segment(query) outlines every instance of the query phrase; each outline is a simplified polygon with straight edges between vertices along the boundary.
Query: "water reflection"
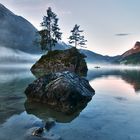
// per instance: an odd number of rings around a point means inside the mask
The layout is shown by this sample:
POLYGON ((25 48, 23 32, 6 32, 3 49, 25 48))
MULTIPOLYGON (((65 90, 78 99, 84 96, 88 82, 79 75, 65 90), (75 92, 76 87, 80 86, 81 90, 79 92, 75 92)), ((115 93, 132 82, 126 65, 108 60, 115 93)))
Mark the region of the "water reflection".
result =
POLYGON ((21 69, 5 69, 1 67, 0 70, 0 124, 2 123, 11 116, 15 114, 18 114, 24 111, 24 105, 25 99, 24 90, 31 81, 35 78, 31 77, 29 70, 21 69))
POLYGON ((116 140, 121 139, 126 140, 130 139, 139 140, 140 138, 139 132, 140 128, 139 124, 140 122, 139 114, 140 103, 138 97, 139 97, 136 93, 140 93, 140 70, 122 70, 117 69, 115 70, 97 69, 89 70, 87 78, 91 81, 91 84, 95 90, 96 94, 93 99, 88 105, 78 109, 76 112, 70 115, 63 113, 57 112, 48 107, 37 104, 34 104, 26 101, 26 97, 24 91, 28 84, 32 82, 34 79, 29 70, 30 69, 10 69, 0 68, 0 140, 22 140, 30 128, 43 125, 41 120, 45 121, 49 118, 52 118, 58 122, 56 126, 52 130, 61 135, 63 139, 68 140, 85 140, 97 139, 100 140, 116 140))
POLYGON ((99 69, 97 70, 90 70, 88 73, 88 77, 87 75, 88 80, 91 80, 104 77, 115 76, 120 78, 129 84, 132 85, 136 93, 140 93, 140 70, 117 70, 107 69, 109 70, 105 69, 99 69))
POLYGON ((25 111, 15 115, 11 115, 11 117, 6 120, 0 127, 0 140, 28 140, 27 138, 29 130, 31 129, 29 128, 36 127, 41 127, 43 126, 43 122, 39 119, 36 117, 32 115, 28 115, 25 111))
MULTIPOLYGON (((48 118, 46 117, 51 117, 55 119, 56 121, 61 122, 70 122, 79 115, 82 110, 86 107, 86 105, 81 108, 77 109, 74 113, 70 115, 57 112, 50 108, 51 107, 42 106, 38 104, 32 104, 28 102, 25 102, 26 98, 24 91, 28 84, 32 82, 35 78, 33 76, 27 68, 13 69, 15 68, 10 69, 0 68, 0 124, 2 123, 11 116, 22 112, 27 109, 27 113, 35 115, 41 119, 45 120, 48 118)), ((108 70, 104 69, 100 68, 102 69, 97 69, 89 70, 87 78, 89 79, 87 80, 92 80, 99 79, 103 77, 115 76, 116 78, 118 77, 125 81, 133 87, 136 93, 140 93, 140 71, 138 70, 108 70)), ((108 82, 104 82, 104 84, 109 84, 109 80, 108 82)), ((102 83, 98 82, 96 83, 100 84, 102 83)), ((124 86, 123 82, 121 86, 124 86)), ((93 87, 94 89, 94 84, 93 87)), ((126 89, 128 88, 127 86, 126 89)))
POLYGON ((25 107, 25 109, 28 114, 32 114, 41 119, 45 121, 46 121, 50 118, 51 118, 57 122, 64 123, 68 123, 75 119, 75 118, 79 116, 80 112, 85 108, 87 104, 83 104, 85 105, 79 107, 76 111, 71 113, 71 114, 64 113, 56 111, 52 108, 49 106, 38 103, 34 103, 29 101, 26 101, 24 105, 25 107))
POLYGON ((15 80, 19 80, 19 81, 23 79, 30 78, 34 79, 33 78, 33 77, 30 71, 29 72, 29 68, 25 67, 26 68, 22 67, 24 68, 21 67, 21 68, 14 67, 16 68, 12 67, 14 68, 8 67, 9 68, 1 67, 0 68, 0 84, 3 83, 9 83, 15 80))

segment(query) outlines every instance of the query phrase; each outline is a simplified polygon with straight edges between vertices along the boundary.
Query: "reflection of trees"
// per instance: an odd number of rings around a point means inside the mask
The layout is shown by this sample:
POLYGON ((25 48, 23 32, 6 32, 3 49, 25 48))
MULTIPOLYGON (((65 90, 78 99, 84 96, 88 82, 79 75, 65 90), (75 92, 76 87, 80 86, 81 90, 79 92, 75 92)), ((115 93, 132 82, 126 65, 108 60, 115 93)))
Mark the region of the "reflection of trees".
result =
POLYGON ((88 75, 87 79, 88 77, 88 80, 92 80, 98 78, 110 76, 116 76, 121 78, 127 82, 127 83, 131 84, 136 92, 139 92, 140 90, 140 71, 136 70, 117 70, 119 69, 113 70, 109 70, 105 69, 107 70, 99 69, 101 70, 95 70, 89 71, 88 75))
POLYGON ((57 122, 66 123, 70 122, 78 116, 79 116, 80 112, 86 107, 87 103, 86 103, 82 106, 81 106, 76 110, 73 112, 69 114, 56 111, 52 108, 49 106, 45 104, 38 103, 34 103, 29 101, 26 101, 24 105, 27 113, 30 114, 32 114, 45 121, 46 121, 50 118, 52 118, 57 122))

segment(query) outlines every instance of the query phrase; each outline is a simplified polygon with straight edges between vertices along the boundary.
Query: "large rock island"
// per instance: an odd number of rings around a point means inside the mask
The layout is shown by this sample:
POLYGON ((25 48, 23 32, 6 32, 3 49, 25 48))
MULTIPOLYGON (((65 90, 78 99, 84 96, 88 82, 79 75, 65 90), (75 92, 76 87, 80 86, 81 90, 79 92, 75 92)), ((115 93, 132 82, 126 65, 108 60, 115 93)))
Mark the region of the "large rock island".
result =
POLYGON ((25 91, 25 93, 27 96, 29 100, 45 103, 52 106, 53 107, 57 110, 68 113, 74 112, 78 108, 82 106, 85 106, 91 99, 95 92, 89 84, 89 82, 84 78, 79 77, 79 76, 74 73, 68 72, 70 71, 64 71, 66 72, 61 72, 53 73, 43 76, 34 81, 33 83, 29 85, 25 91))

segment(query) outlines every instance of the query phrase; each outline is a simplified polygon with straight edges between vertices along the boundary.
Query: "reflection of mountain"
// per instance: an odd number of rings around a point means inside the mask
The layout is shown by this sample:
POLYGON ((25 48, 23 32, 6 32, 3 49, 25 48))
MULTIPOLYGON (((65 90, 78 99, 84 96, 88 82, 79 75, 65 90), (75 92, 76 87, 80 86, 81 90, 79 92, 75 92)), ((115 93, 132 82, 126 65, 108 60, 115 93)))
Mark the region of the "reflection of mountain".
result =
POLYGON ((74 112, 69 114, 56 111, 49 106, 38 103, 34 103, 32 102, 26 101, 24 105, 27 113, 30 114, 32 114, 45 121, 46 120, 50 118, 52 118, 57 122, 65 123, 70 122, 78 116, 79 116, 80 112, 85 108, 87 104, 84 104, 86 105, 79 108, 74 112))
POLYGON ((24 112, 24 106, 25 98, 24 91, 27 85, 32 81, 33 81, 33 77, 30 76, 28 72, 24 69, 23 72, 20 68, 18 72, 18 70, 14 70, 8 69, 10 70, 2 69, 4 70, 0 70, 0 124, 4 122, 7 119, 14 114, 17 114, 22 112, 23 110, 24 112))
POLYGON ((131 84, 134 88, 136 92, 140 92, 140 71, 126 71, 122 72, 122 73, 121 77, 127 82, 131 84))
POLYGON ((108 70, 107 68, 106 70, 100 69, 102 70, 90 70, 88 74, 88 79, 91 80, 98 78, 110 76, 116 76, 121 78, 127 82, 127 83, 131 84, 136 92, 139 92, 140 90, 140 71, 136 70, 119 70, 115 69, 117 70, 113 69, 115 70, 112 69, 108 70))

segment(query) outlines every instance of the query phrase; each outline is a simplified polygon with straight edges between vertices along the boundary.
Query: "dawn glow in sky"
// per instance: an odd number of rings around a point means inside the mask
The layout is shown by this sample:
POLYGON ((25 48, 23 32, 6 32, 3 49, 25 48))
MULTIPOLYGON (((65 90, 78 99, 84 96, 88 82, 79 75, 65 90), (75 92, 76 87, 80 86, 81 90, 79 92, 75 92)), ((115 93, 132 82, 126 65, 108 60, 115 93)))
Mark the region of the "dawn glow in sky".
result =
POLYGON ((140 4, 140 0, 0 0, 0 3, 4 5, 16 14, 21 16, 25 18, 33 24, 36 28, 41 29, 40 24, 44 15, 46 14, 46 10, 50 5, 55 13, 56 13, 59 18, 59 23, 61 30, 63 34, 62 38, 64 42, 68 42, 67 38, 69 37, 70 31, 73 27, 76 24, 80 25, 84 32, 85 37, 88 41, 87 46, 88 49, 100 54, 107 55, 112 55, 110 56, 121 54, 132 47, 136 41, 140 41, 140 17, 139 19, 140 10, 139 6, 140 4))

